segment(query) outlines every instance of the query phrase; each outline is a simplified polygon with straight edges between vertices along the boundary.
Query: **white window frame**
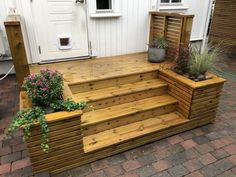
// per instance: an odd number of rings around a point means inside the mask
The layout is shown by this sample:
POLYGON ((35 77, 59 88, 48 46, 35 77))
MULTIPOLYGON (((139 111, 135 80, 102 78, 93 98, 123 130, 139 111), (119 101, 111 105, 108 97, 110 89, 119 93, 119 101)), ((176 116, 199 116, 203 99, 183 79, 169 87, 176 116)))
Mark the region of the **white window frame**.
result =
POLYGON ((114 0, 111 0, 111 9, 97 9, 97 1, 95 1, 96 7, 96 13, 112 13, 114 10, 114 0))
POLYGON ((181 2, 172 2, 172 0, 168 0, 170 1, 165 3, 161 2, 161 0, 160 0, 160 4, 164 6, 173 5, 182 5, 182 1, 184 0, 181 0, 181 2))

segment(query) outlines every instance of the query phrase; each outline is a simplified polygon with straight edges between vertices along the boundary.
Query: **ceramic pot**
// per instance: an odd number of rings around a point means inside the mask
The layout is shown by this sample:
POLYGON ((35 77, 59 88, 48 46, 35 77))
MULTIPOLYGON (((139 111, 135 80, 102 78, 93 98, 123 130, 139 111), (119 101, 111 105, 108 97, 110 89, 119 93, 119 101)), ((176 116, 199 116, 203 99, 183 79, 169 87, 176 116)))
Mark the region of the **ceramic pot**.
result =
POLYGON ((165 53, 166 53, 165 49, 151 48, 149 48, 148 51, 148 60, 151 62, 157 63, 162 62, 165 60, 165 53))

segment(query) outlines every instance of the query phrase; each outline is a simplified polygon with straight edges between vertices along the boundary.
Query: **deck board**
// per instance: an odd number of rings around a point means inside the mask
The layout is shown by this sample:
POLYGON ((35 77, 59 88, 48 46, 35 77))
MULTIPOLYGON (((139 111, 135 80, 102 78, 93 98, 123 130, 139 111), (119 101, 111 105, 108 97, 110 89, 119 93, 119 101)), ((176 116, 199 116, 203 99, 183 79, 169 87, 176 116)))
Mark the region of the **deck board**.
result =
POLYGON ((30 66, 30 73, 38 73, 40 70, 45 68, 58 70, 63 74, 65 81, 70 84, 84 82, 92 80, 101 79, 123 75, 123 76, 127 74, 138 73, 150 71, 157 70, 161 67, 170 65, 170 62, 158 63, 152 63, 148 62, 147 57, 147 53, 137 53, 133 54, 119 56, 111 57, 98 58, 85 60, 80 60, 64 62, 55 63, 47 64, 40 65, 36 64, 30 66))

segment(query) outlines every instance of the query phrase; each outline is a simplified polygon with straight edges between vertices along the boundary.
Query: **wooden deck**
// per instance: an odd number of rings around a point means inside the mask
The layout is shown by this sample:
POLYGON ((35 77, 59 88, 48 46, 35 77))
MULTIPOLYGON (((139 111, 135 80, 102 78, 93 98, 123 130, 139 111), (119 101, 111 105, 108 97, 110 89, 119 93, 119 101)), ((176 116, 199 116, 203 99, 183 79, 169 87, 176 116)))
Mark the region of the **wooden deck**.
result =
POLYGON ((72 61, 39 65, 38 64, 30 66, 30 73, 38 73, 42 69, 47 68, 56 70, 60 71, 63 75, 66 82, 70 84, 74 84, 82 82, 90 81, 119 76, 120 75, 127 75, 136 73, 140 73, 150 71, 157 70, 164 65, 167 66, 171 64, 167 60, 167 62, 159 64, 155 63, 151 63, 147 61, 147 53, 138 53, 134 54, 111 57, 97 58, 93 59, 81 60, 72 61))
MULTIPOLYGON (((65 81, 64 98, 72 98, 75 102, 86 101, 89 105, 94 107, 94 110, 88 109, 84 110, 82 115, 78 112, 67 113, 61 112, 46 116, 49 126, 50 142, 49 144, 51 149, 48 154, 44 154, 40 148, 40 137, 38 134, 39 127, 35 127, 34 132, 27 143, 34 173, 48 171, 51 173, 56 173, 88 163, 123 151, 179 133, 200 126, 213 122, 215 117, 219 101, 222 86, 225 80, 214 75, 212 79, 199 82, 194 82, 183 76, 179 75, 168 69, 172 66, 171 62, 157 63, 148 63, 146 53, 140 53, 128 55, 87 60, 83 61, 73 61, 41 65, 34 65, 30 67, 31 73, 37 73, 41 69, 46 68, 58 70, 63 73, 65 81)), ((21 105, 28 102, 21 97, 21 105)))

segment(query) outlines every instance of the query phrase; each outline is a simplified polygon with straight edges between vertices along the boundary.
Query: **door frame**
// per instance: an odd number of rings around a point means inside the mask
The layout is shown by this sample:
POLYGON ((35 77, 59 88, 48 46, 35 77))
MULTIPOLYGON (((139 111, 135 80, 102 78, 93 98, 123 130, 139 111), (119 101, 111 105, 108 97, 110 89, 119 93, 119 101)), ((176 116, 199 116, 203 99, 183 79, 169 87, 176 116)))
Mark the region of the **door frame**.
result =
MULTIPOLYGON (((25 30, 28 46, 26 43, 26 48, 28 48, 29 52, 29 58, 28 60, 29 64, 39 63, 43 61, 44 60, 41 60, 38 46, 39 42, 37 40, 37 36, 36 38, 37 32, 35 31, 35 27, 34 14, 32 10, 32 4, 34 0, 25 0, 27 1, 18 0, 17 2, 17 6, 19 10, 19 12, 22 18, 23 24, 24 27, 25 25, 25 30)), ((86 24, 87 32, 87 37, 88 53, 88 57, 90 57, 92 52, 90 38, 89 31, 88 12, 88 5, 86 0, 85 0, 84 4, 85 8, 86 24)), ((72 59, 68 59, 68 61, 71 60, 76 59, 74 58, 70 58, 72 59)), ((63 61, 67 60, 59 59, 58 62, 63 60, 63 61)), ((57 62, 57 60, 52 60, 52 62, 57 62)), ((78 58, 80 57, 75 57, 78 58)))

